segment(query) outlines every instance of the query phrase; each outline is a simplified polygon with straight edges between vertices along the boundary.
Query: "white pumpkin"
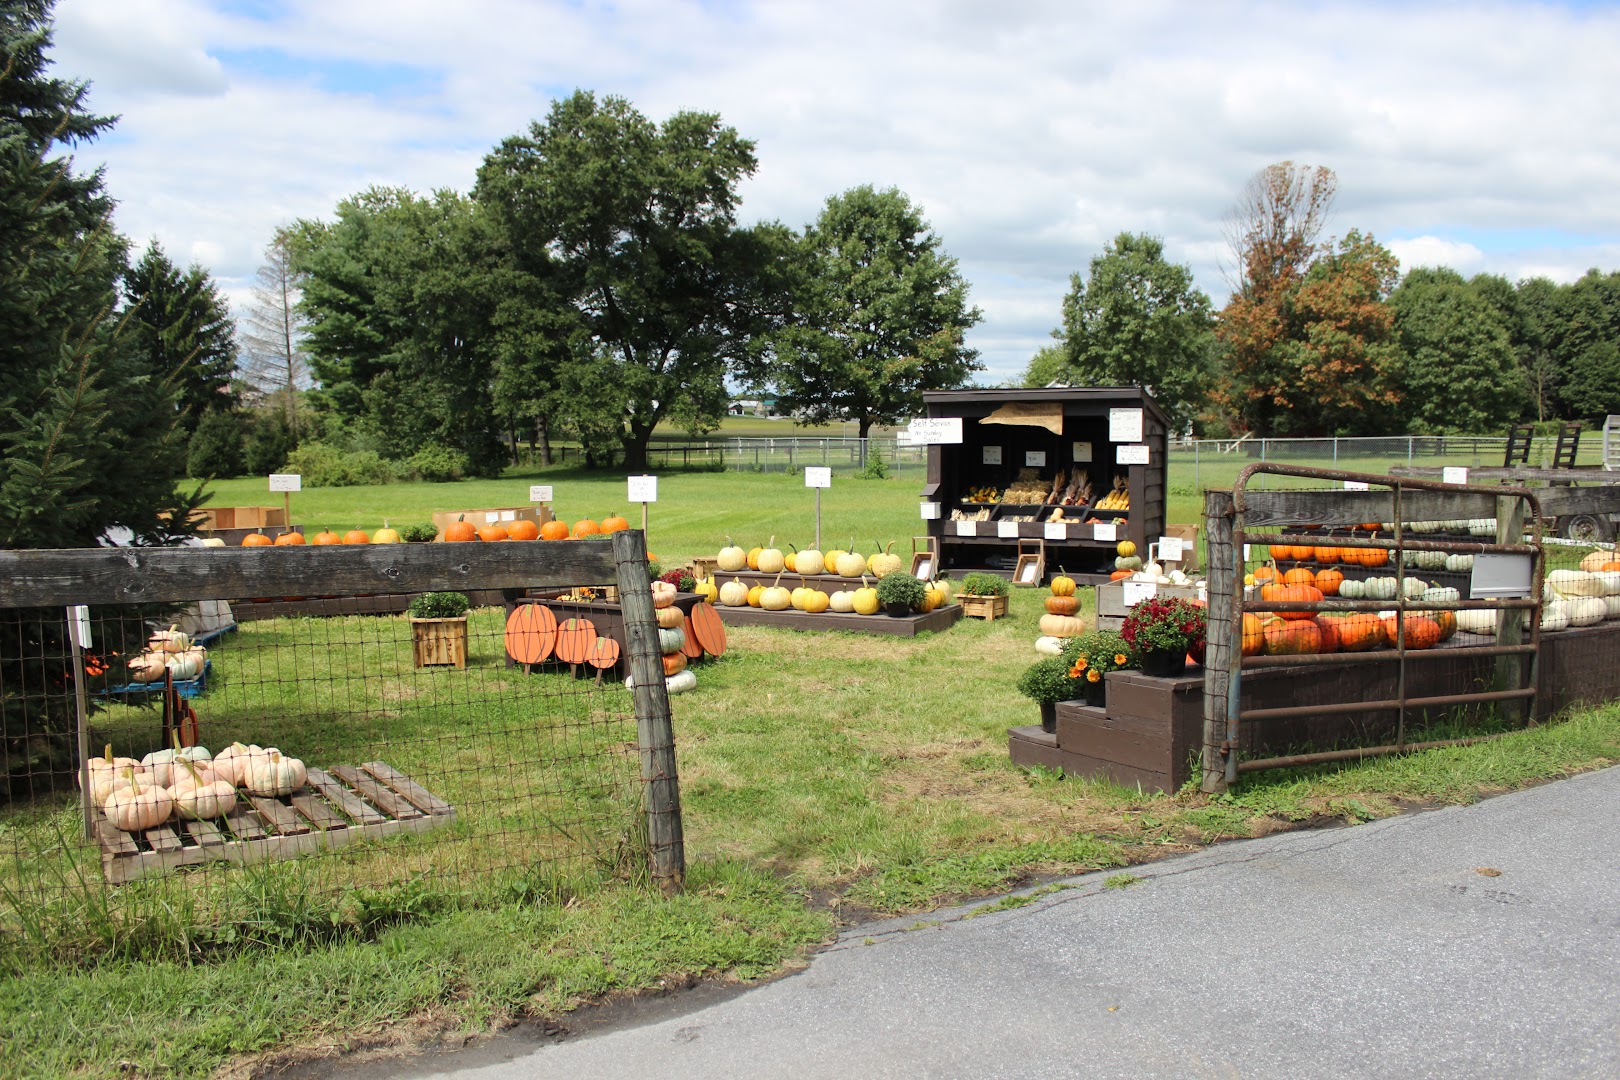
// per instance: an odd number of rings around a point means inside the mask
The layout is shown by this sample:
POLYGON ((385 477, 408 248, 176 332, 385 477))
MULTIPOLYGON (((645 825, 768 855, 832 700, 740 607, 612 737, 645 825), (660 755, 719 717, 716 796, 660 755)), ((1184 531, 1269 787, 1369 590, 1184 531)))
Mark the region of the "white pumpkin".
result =
POLYGON ((141 764, 149 768, 156 783, 169 788, 174 782, 176 773, 174 767, 176 761, 182 759, 197 763, 208 763, 212 756, 206 747, 196 746, 194 747, 174 748, 147 753, 141 760, 141 764))
POLYGON ((1598 572, 1597 577, 1600 583, 1600 594, 1605 597, 1620 595, 1620 571, 1598 572))
POLYGON ((216 775, 208 764, 195 762, 185 759, 177 759, 171 771, 172 781, 168 786, 172 795, 178 797, 182 792, 214 783, 229 783, 216 775))
POLYGON ((1570 623, 1569 615, 1565 601, 1556 600, 1543 605, 1540 627, 1541 631, 1554 631, 1566 629, 1570 623))
POLYGON ((167 654, 157 651, 140 654, 128 662, 131 681, 138 683, 149 683, 161 681, 167 671, 167 654))
POLYGON ((167 789, 150 783, 144 784, 130 772, 130 784, 113 790, 103 804, 103 811, 109 822, 116 828, 126 832, 138 832, 155 827, 168 819, 173 809, 173 800, 167 789))
POLYGON ((1425 589, 1419 597, 1422 601, 1441 603, 1456 602, 1460 600, 1460 594, 1458 589, 1454 587, 1444 587, 1436 586, 1425 589))
POLYGON ((848 577, 862 577, 866 572, 866 558, 858 553, 847 551, 839 555, 834 569, 839 576, 848 577))
POLYGON ((1556 569, 1547 574, 1546 581, 1559 599, 1599 596, 1604 595, 1605 581, 1595 572, 1580 570, 1556 569))
POLYGON ((1363 599, 1366 595, 1366 583, 1359 579, 1346 578, 1339 584, 1338 595, 1343 598, 1353 600, 1363 599))
POLYGON ((184 652, 167 654, 165 665, 176 681, 190 680, 199 677, 204 671, 206 660, 206 651, 200 647, 195 647, 184 652))
POLYGON ((1611 595, 1603 597, 1606 610, 1605 619, 1611 619, 1620 618, 1620 595, 1611 595))
POLYGON ((733 545, 729 536, 726 545, 719 550, 717 558, 717 566, 719 570, 729 572, 741 571, 747 567, 747 553, 739 546, 733 545))
POLYGON ((171 653, 181 653, 192 647, 191 638, 186 633, 179 631, 177 625, 172 625, 166 630, 160 630, 153 633, 149 639, 148 646, 149 650, 171 653))
POLYGON ((840 590, 832 593, 829 599, 829 607, 831 611, 841 613, 852 613, 854 609, 854 593, 850 590, 840 590))
POLYGON ((236 806, 237 796, 235 787, 223 780, 214 780, 204 784, 173 789, 171 793, 174 809, 179 817, 194 820, 211 820, 228 814, 236 806))
POLYGON ((1406 599, 1419 599, 1429 587, 1427 583, 1420 579, 1413 577, 1402 578, 1402 591, 1406 599))
MULTIPOLYGON (((1370 600, 1390 600, 1395 598, 1397 590, 1396 578, 1387 576, 1367 578, 1364 583, 1363 598, 1370 600)), ((1343 596, 1343 582, 1339 591, 1343 596)))
POLYGON ((776 574, 783 572, 785 568, 785 556, 782 551, 774 546, 774 536, 772 536, 765 547, 761 551, 756 562, 761 573, 776 574))
POLYGON ((1466 609, 1455 612, 1459 630, 1478 635, 1495 635, 1497 628, 1497 618, 1498 614, 1495 610, 1481 609, 1466 609))
POLYGON ((1606 606, 1602 597, 1590 596, 1582 596, 1564 602, 1571 626, 1581 627, 1594 625, 1602 621, 1606 613, 1606 606))
POLYGON ((263 796, 280 796, 289 794, 303 787, 306 780, 306 767, 300 759, 283 756, 277 748, 266 748, 265 753, 251 759, 245 771, 244 787, 252 794, 263 796))
POLYGON ((721 604, 727 606, 747 606, 748 586, 736 578, 734 578, 720 587, 718 596, 721 604))
POLYGON ((696 688, 697 684, 696 674, 689 668, 666 678, 666 692, 671 695, 687 692, 696 688))
POLYGON ((1035 639, 1035 651, 1039 654, 1045 656, 1056 656, 1062 653, 1063 638, 1046 635, 1035 639))
POLYGON ((867 568, 872 576, 880 579, 889 574, 899 572, 902 568, 902 562, 901 557, 892 553, 893 541, 882 547, 867 559, 867 568))
POLYGON ((1470 572, 1473 565, 1473 556, 1469 554, 1459 554, 1448 555, 1445 560, 1444 569, 1450 572, 1470 572))
POLYGON ((821 550, 811 548, 797 552, 795 560, 795 572, 804 575, 818 575, 823 573, 825 569, 825 561, 821 550))
POLYGON ((246 769, 250 763, 268 755, 266 749, 255 744, 245 745, 238 742, 234 742, 219 753, 212 761, 211 766, 217 778, 225 780, 237 786, 244 786, 246 769))
POLYGON ((791 591, 779 585, 774 585, 765 589, 760 597, 760 607, 766 610, 779 611, 791 609, 791 591))

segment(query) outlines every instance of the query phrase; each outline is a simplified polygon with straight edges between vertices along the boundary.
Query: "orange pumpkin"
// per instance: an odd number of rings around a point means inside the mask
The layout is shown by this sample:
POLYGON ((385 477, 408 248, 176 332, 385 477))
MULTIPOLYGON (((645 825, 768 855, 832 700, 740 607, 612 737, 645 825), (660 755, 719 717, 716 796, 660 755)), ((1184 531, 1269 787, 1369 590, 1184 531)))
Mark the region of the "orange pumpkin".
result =
POLYGON ((1620 561, 1609 561, 1600 565, 1599 572, 1620 572, 1620 561))
POLYGON ((1259 655, 1265 652, 1265 641, 1264 630, 1267 623, 1274 620, 1269 617, 1263 618, 1259 614, 1245 612, 1242 617, 1241 655, 1246 656, 1259 655))
MULTIPOLYGON (((1322 593, 1312 585, 1270 585, 1262 587, 1261 596, 1262 600, 1270 602, 1320 602, 1323 598, 1322 593)), ((1308 611, 1284 611, 1276 613, 1286 620, 1306 620, 1313 619, 1316 613, 1308 611)))
POLYGON ((317 546, 325 546, 338 545, 342 543, 342 539, 339 535, 327 528, 322 528, 324 529, 313 538, 312 543, 317 546))
POLYGON ((447 525, 444 530, 443 537, 444 542, 470 542, 478 539, 478 531, 472 523, 465 520, 464 516, 447 525))
POLYGON ((246 535, 241 542, 241 546, 246 547, 272 546, 274 542, 270 537, 266 535, 261 531, 246 535))
POLYGON ((520 519, 512 522, 507 529, 508 539, 528 541, 537 539, 541 534, 540 528, 535 522, 525 519, 520 519))
POLYGON ((365 532, 357 527, 344 534, 342 541, 345 544, 369 544, 371 540, 370 536, 365 532))
POLYGON ((573 539, 580 539, 586 536, 601 534, 600 524, 591 519, 582 519, 574 523, 572 534, 573 539))
POLYGON ((498 523, 489 523, 478 529, 479 540, 487 542, 497 542, 507 540, 509 536, 507 529, 498 523))
POLYGON ((1056 615, 1071 616, 1075 614, 1079 607, 1079 601, 1072 595, 1052 595, 1045 598, 1044 604, 1046 612, 1056 615))
POLYGON ((613 514, 603 519, 600 525, 600 532, 607 533, 628 530, 630 526, 628 520, 619 514, 613 514))
POLYGON ((1315 582, 1315 574, 1309 568, 1301 567, 1296 567, 1284 573, 1282 581, 1284 585, 1295 585, 1312 586, 1315 582))
POLYGON ((1455 613, 1448 610, 1428 612, 1428 616, 1436 622, 1440 629, 1440 641, 1448 640, 1457 633, 1458 626, 1455 613))
POLYGON ((1337 569, 1327 568, 1319 572, 1316 576, 1314 584, 1325 596, 1333 596, 1338 594, 1340 585, 1344 579, 1343 573, 1337 569))
MULTIPOLYGON (((1401 625, 1404 632, 1405 648, 1416 650, 1432 648, 1440 641, 1441 628, 1433 619, 1420 615, 1407 615, 1401 625)), ((1393 645, 1397 640, 1397 629, 1396 616, 1392 615, 1382 618, 1385 636, 1393 645)))
POLYGON ((553 519, 540 526, 539 535, 542 539, 554 541, 567 539, 569 535, 569 529, 566 524, 558 520, 553 519))
POLYGON ((1265 651, 1267 655, 1289 655, 1312 654, 1320 651, 1321 639, 1320 628, 1310 619, 1297 620, 1279 619, 1268 624, 1264 629, 1265 651))
POLYGON ((1340 648, 1340 638, 1337 625, 1338 620, 1324 615, 1319 617, 1314 620, 1320 634, 1319 652, 1325 654, 1338 652, 1340 648))
POLYGON ((1380 548, 1367 548, 1363 550, 1362 564, 1371 567, 1385 566, 1389 561, 1390 553, 1388 549, 1380 548))
POLYGON ((1346 652, 1368 651, 1384 645, 1383 627, 1377 615, 1369 612, 1351 614, 1335 619, 1340 649, 1346 652))
POLYGON ((684 670, 687 666, 687 658, 683 652, 678 652, 662 655, 663 670, 666 676, 672 676, 684 670))
POLYGON ((306 539, 301 532, 290 530, 275 538, 273 542, 275 546, 299 546, 306 544, 306 539))
POLYGON ((1110 581, 1116 581, 1129 578, 1133 575, 1134 571, 1128 570, 1116 570, 1110 573, 1110 581))
POLYGON ((1270 563, 1265 563, 1259 567, 1254 571, 1253 575, 1257 583, 1262 582, 1268 582, 1274 580, 1276 573, 1274 566, 1270 563))

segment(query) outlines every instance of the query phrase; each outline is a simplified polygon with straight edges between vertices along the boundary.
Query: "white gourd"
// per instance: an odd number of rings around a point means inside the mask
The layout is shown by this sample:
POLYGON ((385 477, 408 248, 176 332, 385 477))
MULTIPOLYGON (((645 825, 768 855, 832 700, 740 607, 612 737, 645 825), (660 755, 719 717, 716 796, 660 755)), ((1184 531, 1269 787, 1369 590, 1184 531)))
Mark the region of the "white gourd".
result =
POLYGON ((303 787, 306 779, 306 768, 300 759, 283 756, 277 748, 266 748, 264 755, 253 757, 247 767, 243 786, 252 794, 264 796, 280 796, 289 794, 303 787))
POLYGON ((1063 639, 1051 636, 1041 636, 1035 640, 1035 651, 1039 654, 1045 656, 1056 656, 1061 654, 1063 639))
POLYGON ((1455 612, 1459 630, 1474 634, 1495 636, 1497 625, 1497 612, 1493 610, 1468 609, 1455 612))
POLYGON ((1356 600, 1366 597, 1366 585, 1363 580, 1347 578, 1340 583, 1338 590, 1338 595, 1346 599, 1356 600))
POLYGON ((747 602, 748 587, 737 578, 733 578, 719 588, 719 601, 726 606, 746 606, 747 602))
POLYGON ((795 565, 796 572, 803 575, 818 575, 823 573, 825 569, 825 561, 822 552, 816 549, 806 549, 797 553, 795 565))
POLYGON ((1450 554, 1445 561, 1444 569, 1451 572, 1470 572, 1473 565, 1473 556, 1469 554, 1450 554))
POLYGON ((1604 583, 1597 573, 1579 570, 1557 569, 1547 574, 1547 583, 1559 599, 1567 599, 1584 596, 1603 596, 1604 583))
POLYGON ((861 577, 866 571, 866 561, 865 557, 855 552, 845 552, 839 555, 834 569, 839 576, 848 577, 861 577))
MULTIPOLYGON (((1396 578, 1387 576, 1367 578, 1364 584, 1364 598, 1371 600, 1388 600, 1395 598, 1397 590, 1396 578)), ((1344 589, 1341 583, 1341 594, 1344 589)))
POLYGON ((1405 577, 1403 581, 1402 590, 1406 599, 1417 599, 1422 596, 1429 586, 1423 580, 1413 577, 1405 577))
POLYGON ((1566 601, 1565 606, 1571 626, 1580 627, 1595 625, 1604 619, 1606 611, 1606 606, 1602 598, 1593 596, 1583 596, 1566 601))
POLYGON ((852 613, 854 609, 854 592, 849 590, 840 590, 832 593, 829 600, 829 607, 831 611, 841 613, 852 613))
POLYGON ((1620 618, 1620 595, 1611 595, 1603 598, 1606 610, 1605 619, 1611 619, 1620 618))
POLYGON ((1426 602, 1455 602, 1460 600, 1459 590, 1453 587, 1445 587, 1435 586, 1424 590, 1419 598, 1426 602))
POLYGON ((1606 597, 1614 596, 1620 593, 1620 571, 1606 571, 1597 574, 1600 584, 1599 595, 1606 597))
POLYGON ((205 651, 200 646, 180 653, 167 653, 166 666, 176 681, 195 679, 203 673, 206 657, 205 651))
POLYGON ((1543 605, 1540 627, 1541 631, 1554 631, 1566 629, 1570 623, 1565 601, 1556 600, 1543 605))

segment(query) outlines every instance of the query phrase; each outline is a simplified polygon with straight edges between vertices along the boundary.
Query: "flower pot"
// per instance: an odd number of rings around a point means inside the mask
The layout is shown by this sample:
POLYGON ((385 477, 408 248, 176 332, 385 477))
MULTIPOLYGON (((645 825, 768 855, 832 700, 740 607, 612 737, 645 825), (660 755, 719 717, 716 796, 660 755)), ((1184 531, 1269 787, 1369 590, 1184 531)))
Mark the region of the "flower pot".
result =
POLYGON ((1183 674, 1186 670, 1187 656, 1185 650, 1150 650, 1142 653, 1141 668, 1144 675, 1156 677, 1171 677, 1183 674))
POLYGON ((467 615, 454 618, 437 618, 433 619, 409 617, 413 641, 413 667, 436 666, 453 666, 464 670, 467 660, 468 630, 467 615))
POLYGON ((1100 707, 1105 706, 1106 690, 1106 679, 1100 679, 1094 683, 1088 681, 1083 688, 1081 698, 1087 706, 1100 707))
POLYGON ((885 610, 888 615, 894 617, 908 617, 912 615, 912 608, 908 603, 888 603, 884 605, 885 610))
POLYGON ((1056 733, 1056 703, 1040 703, 1041 729, 1047 733, 1056 733))

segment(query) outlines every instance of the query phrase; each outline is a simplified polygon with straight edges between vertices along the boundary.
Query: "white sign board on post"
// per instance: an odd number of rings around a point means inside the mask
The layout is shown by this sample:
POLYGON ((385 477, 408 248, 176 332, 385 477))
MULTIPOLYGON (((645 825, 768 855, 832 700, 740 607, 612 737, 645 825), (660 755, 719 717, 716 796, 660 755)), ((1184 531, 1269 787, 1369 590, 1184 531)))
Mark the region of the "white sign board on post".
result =
POLYGON ((531 485, 529 491, 529 501, 536 503, 549 503, 553 501, 553 487, 549 485, 531 485))
POLYGON ((908 423, 907 431, 911 444, 961 444, 963 440, 963 420, 959 417, 913 419, 908 423))
POLYGON ((269 492, 279 492, 288 493, 301 491, 301 474, 269 474, 269 492))
POLYGON ((1467 467, 1447 466, 1442 469, 1442 482, 1448 484, 1467 485, 1469 472, 1467 467))
POLYGON ((818 489, 831 487, 831 467, 806 467, 804 471, 805 487, 818 489))
POLYGON ((652 503, 657 501, 657 477, 652 475, 642 475, 627 477, 628 501, 634 503, 652 503))
POLYGON ((1184 561, 1183 538, 1172 536, 1160 536, 1158 542, 1158 553, 1161 561, 1184 561))

